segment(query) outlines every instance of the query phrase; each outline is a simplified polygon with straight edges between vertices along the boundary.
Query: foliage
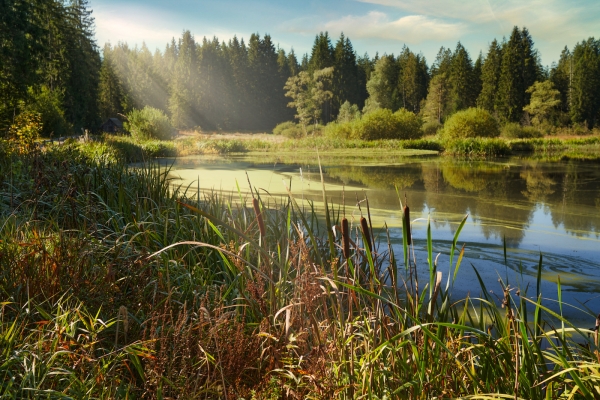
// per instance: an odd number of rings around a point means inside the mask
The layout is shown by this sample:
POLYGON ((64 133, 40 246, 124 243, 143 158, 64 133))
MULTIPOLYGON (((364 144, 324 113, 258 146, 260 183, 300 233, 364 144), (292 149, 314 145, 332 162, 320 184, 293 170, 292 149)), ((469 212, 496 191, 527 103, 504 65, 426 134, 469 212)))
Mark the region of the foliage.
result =
POLYGON ((173 128, 167 116, 161 111, 151 107, 147 106, 140 110, 135 109, 127 114, 127 120, 124 124, 125 129, 130 132, 132 137, 136 140, 141 141, 152 139, 167 140, 172 138, 173 132, 173 128))
POLYGON ((287 129, 296 127, 297 123, 296 125, 293 121, 287 121, 279 124, 273 129, 272 133, 275 135, 282 135, 282 131, 286 130, 287 129))
POLYGON ((548 120, 548 119, 561 103, 560 98, 560 92, 554 88, 553 83, 549 80, 541 82, 535 82, 526 92, 531 95, 530 103, 524 107, 524 110, 533 116, 532 121, 535 125, 540 125, 548 120))
POLYGON ((524 127, 517 123, 508 123, 502 127, 501 132, 501 136, 510 139, 538 138, 542 137, 542 133, 534 127, 524 127))
POLYGON ((473 157, 495 157, 506 156, 511 153, 511 146, 505 141, 500 139, 476 137, 467 137, 463 138, 454 138, 444 141, 444 150, 445 154, 473 157))
POLYGON ((288 107, 296 109, 297 113, 295 116, 299 121, 303 128, 312 123, 317 124, 322 113, 322 107, 333 95, 329 89, 331 86, 333 75, 333 67, 326 68, 314 71, 312 75, 307 72, 302 71, 296 76, 291 77, 287 80, 285 88, 287 91, 285 95, 293 100, 288 103, 288 107))
POLYGON ((39 113, 33 112, 23 112, 16 117, 14 124, 9 127, 9 139, 16 143, 18 151, 25 154, 33 151, 37 147, 36 140, 39 138, 43 128, 42 117, 39 113))
POLYGON ((58 90, 51 90, 45 85, 36 93, 31 87, 29 91, 30 98, 29 102, 24 108, 25 111, 36 113, 41 116, 42 129, 40 133, 41 137, 52 137, 57 138, 69 135, 72 131, 71 125, 66 121, 65 114, 62 104, 63 104, 64 96, 62 92, 58 90))
POLYGON ((425 122, 422 127, 423 134, 426 135, 434 135, 441 129, 442 129, 443 125, 441 124, 436 120, 430 120, 432 121, 425 122))
POLYGON ((337 123, 343 123, 350 122, 357 119, 360 119, 361 113, 359 108, 356 104, 352 104, 347 101, 341 105, 337 119, 337 123))
MULTIPOLYGON (((598 336, 592 329, 581 329, 549 309, 550 302, 537 290, 518 287, 516 282, 499 279, 499 298, 480 280, 477 296, 460 299, 451 296, 464 255, 459 243, 462 220, 449 247, 449 270, 456 272, 440 285, 430 233, 422 244, 411 240, 411 223, 407 207, 399 215, 404 222, 398 249, 372 239, 376 232, 365 223, 335 236, 329 234, 335 225, 344 225, 329 207, 303 212, 300 201, 292 192, 285 200, 256 195, 236 203, 215 192, 196 193, 189 188, 173 187, 169 169, 148 165, 136 168, 89 159, 78 145, 50 146, 35 163, 24 164, 15 179, 15 203, 9 204, 3 191, 0 232, 0 290, 5 296, 0 308, 0 368, 2 397, 11 398, 251 398, 280 398, 290 394, 297 398, 483 398, 514 397, 532 399, 557 398, 567 392, 575 398, 598 397, 598 336), (414 265, 409 254, 421 250, 429 254, 424 265, 414 265), (429 278, 418 282, 425 289, 417 292, 417 268, 429 269, 429 278)), ((493 143, 495 139, 466 139, 472 143, 493 143)), ((543 270, 541 259, 537 271, 539 289, 543 270)), ((1 164, 0 177, 7 174, 6 164, 1 164)))
POLYGON ((351 138, 365 140, 394 139, 415 139, 422 136, 421 125, 420 119, 413 113, 402 108, 393 114, 391 110, 385 109, 378 109, 365 115, 360 119, 344 123, 334 123, 327 125, 326 134, 332 137, 351 138))
POLYGON ((479 108, 470 108, 466 110, 460 111, 450 117, 446 122, 443 129, 439 131, 440 137, 444 140, 463 138, 488 137, 496 137, 500 134, 497 121, 489 112, 479 108))

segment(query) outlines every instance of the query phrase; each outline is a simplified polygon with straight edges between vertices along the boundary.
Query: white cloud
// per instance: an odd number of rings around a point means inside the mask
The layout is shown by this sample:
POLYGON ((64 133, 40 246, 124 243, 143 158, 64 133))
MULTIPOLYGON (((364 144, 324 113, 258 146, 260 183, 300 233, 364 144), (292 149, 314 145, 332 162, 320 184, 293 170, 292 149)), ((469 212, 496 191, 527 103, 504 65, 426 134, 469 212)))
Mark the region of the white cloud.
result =
POLYGON ((367 14, 359 16, 351 15, 319 24, 307 24, 305 19, 298 20, 288 26, 293 32, 306 31, 312 34, 316 31, 328 31, 334 35, 341 32, 354 39, 372 39, 389 40, 409 44, 416 44, 428 41, 437 41, 451 39, 456 41, 465 30, 464 24, 449 22, 421 15, 411 15, 402 17, 398 19, 392 19, 383 12, 372 11, 367 14))
POLYGON ((486 26, 488 32, 490 26, 496 25, 495 31, 499 34, 508 35, 513 26, 526 26, 535 37, 541 37, 545 40, 578 40, 598 33, 598 26, 597 21, 600 16, 600 2, 595 1, 569 0, 356 0, 361 2, 392 7, 402 10, 408 13, 465 23, 469 25, 473 31, 477 31, 477 27, 486 26))

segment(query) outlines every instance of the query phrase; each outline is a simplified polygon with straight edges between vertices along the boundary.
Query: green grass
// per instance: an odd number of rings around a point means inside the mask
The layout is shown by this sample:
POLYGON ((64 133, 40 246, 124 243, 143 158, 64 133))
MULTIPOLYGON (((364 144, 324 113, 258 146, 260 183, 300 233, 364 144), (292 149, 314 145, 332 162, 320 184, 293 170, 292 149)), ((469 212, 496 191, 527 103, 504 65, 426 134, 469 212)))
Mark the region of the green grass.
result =
POLYGON ((296 398, 520 398, 524 399, 599 398, 600 362, 597 333, 577 328, 547 307, 551 304, 538 293, 543 264, 540 258, 537 290, 521 288, 519 293, 510 289, 510 282, 501 282, 500 298, 493 297, 482 280, 479 295, 462 299, 451 297, 455 278, 465 251, 459 247, 459 227, 450 250, 450 269, 440 269, 432 252, 431 230, 427 236, 428 262, 418 266, 411 262, 408 224, 403 225, 403 254, 394 254, 385 230, 379 230, 373 251, 362 239, 375 233, 370 226, 351 225, 348 259, 341 254, 342 238, 330 229, 345 217, 336 206, 319 212, 308 205, 306 214, 292 193, 286 198, 273 198, 256 191, 257 210, 249 197, 227 198, 213 192, 197 193, 193 187, 171 188, 167 170, 150 165, 133 169, 75 145, 18 155, 6 144, 0 145, 0 208, 0 398, 243 398, 247 399, 296 398), (416 267, 429 270, 429 281, 416 283, 416 267), (261 235, 260 218, 266 230, 261 235))

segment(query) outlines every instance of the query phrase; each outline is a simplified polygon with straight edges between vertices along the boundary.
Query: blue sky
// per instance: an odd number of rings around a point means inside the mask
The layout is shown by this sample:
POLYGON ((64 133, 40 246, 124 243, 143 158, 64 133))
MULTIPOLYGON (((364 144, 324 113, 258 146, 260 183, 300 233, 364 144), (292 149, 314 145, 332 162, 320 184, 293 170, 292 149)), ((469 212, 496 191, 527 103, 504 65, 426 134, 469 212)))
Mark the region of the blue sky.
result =
POLYGON ((157 48, 162 50, 172 37, 178 38, 184 29, 190 30, 199 41, 204 36, 227 41, 235 35, 248 39, 251 33, 269 34, 280 47, 288 51, 293 47, 298 56, 310 51, 316 34, 322 31, 328 31, 334 43, 342 31, 350 39, 359 55, 368 52, 372 57, 377 52, 398 54, 405 43, 413 51, 422 52, 431 65, 441 45, 454 49, 459 39, 475 59, 481 49, 485 54, 491 40, 509 36, 512 26, 527 27, 532 35, 544 65, 549 65, 558 58, 565 45, 571 48, 578 42, 591 36, 600 37, 600 1, 596 0, 331 0, 278 1, 274 0, 247 1, 241 0, 173 0, 169 1, 151 0, 90 0, 96 22, 96 37, 100 46, 109 41, 113 44, 123 40, 131 45, 145 43, 153 51, 157 48))

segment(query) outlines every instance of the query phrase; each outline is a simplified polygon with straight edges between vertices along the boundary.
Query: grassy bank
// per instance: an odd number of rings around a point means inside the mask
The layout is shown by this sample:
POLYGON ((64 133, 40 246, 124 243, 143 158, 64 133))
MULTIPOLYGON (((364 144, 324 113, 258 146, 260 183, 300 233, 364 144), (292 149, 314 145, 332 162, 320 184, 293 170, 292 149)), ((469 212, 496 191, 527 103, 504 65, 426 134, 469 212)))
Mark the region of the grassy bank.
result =
POLYGON ((404 214, 403 254, 394 254, 384 231, 370 227, 367 208, 363 208, 365 220, 345 222, 339 210, 302 213, 295 197, 271 198, 255 193, 254 199, 227 199, 214 192, 194 193, 190 187, 170 191, 167 171, 151 167, 129 169, 115 160, 110 146, 92 151, 80 145, 52 146, 40 152, 18 154, 3 143, 0 161, 0 294, 0 398, 227 398, 231 399, 376 398, 522 398, 526 399, 593 398, 600 396, 600 357, 597 332, 578 328, 548 309, 538 287, 513 291, 508 282, 481 282, 480 296, 462 299, 450 297, 464 252, 458 246, 459 227, 451 251, 450 280, 445 269, 439 272, 427 239, 428 262, 418 266, 409 260, 409 211, 404 214), (429 270, 429 282, 416 282, 416 267, 429 270), (490 294, 488 284, 500 294, 498 298, 490 294))
POLYGON ((319 136, 296 139, 283 139, 279 137, 269 138, 266 134, 254 139, 251 134, 244 138, 242 135, 221 137, 216 135, 190 137, 173 141, 162 141, 154 140, 139 143, 127 137, 104 136, 104 142, 118 152, 122 158, 131 161, 148 160, 155 157, 166 157, 209 154, 222 154, 252 152, 279 153, 292 153, 315 150, 332 152, 353 150, 390 152, 412 150, 419 150, 451 156, 470 157, 494 157, 516 155, 554 160, 563 159, 600 160, 600 136, 559 139, 550 137, 526 139, 482 138, 457 139, 442 141, 434 137, 410 140, 381 140, 335 139, 319 136))

